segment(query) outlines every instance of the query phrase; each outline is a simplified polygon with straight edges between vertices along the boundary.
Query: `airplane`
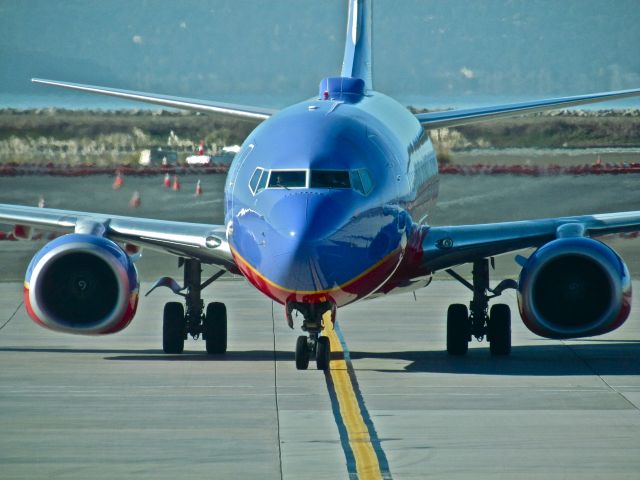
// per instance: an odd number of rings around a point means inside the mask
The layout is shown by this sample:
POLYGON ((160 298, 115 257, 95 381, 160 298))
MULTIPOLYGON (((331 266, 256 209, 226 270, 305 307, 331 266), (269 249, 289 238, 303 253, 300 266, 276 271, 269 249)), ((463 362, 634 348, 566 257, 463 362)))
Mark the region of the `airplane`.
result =
POLYGON ((321 79, 317 96, 280 110, 185 98, 42 79, 32 82, 177 108, 261 120, 233 160, 225 185, 225 224, 200 224, 1 204, 0 222, 14 225, 25 237, 32 228, 64 233, 37 252, 26 270, 23 302, 30 317, 43 327, 72 334, 101 335, 121 331, 132 321, 138 304, 139 282, 131 247, 155 249, 178 257, 184 271, 183 285, 168 277, 160 278, 151 288, 168 287, 185 301, 166 303, 163 315, 163 352, 181 354, 188 336, 204 338, 207 353, 221 354, 227 351, 227 314, 224 302, 203 303, 202 291, 227 271, 242 276, 263 294, 283 305, 286 322, 293 328, 295 311, 302 316, 301 331, 295 346, 295 368, 305 370, 313 358, 319 370, 329 369, 331 345, 323 331, 328 322, 335 322, 338 309, 358 301, 427 287, 436 272, 446 272, 472 290, 472 301, 448 306, 446 348, 450 355, 465 355, 471 340, 488 338, 490 354, 503 357, 511 352, 511 313, 507 304, 488 304, 507 289, 516 289, 521 320, 535 335, 558 339, 600 335, 618 329, 630 314, 631 282, 627 266, 616 252, 596 238, 607 234, 640 230, 640 211, 458 226, 431 226, 427 219, 438 195, 438 163, 428 130, 640 95, 640 89, 599 93, 494 106, 414 114, 396 101, 374 89, 372 67, 372 0, 348 0, 349 13, 341 74, 321 79), (515 257, 522 268, 518 281, 508 279, 490 287, 490 268, 495 256, 525 248, 536 248, 529 258, 515 257), (452 269, 463 264, 473 264, 472 281, 467 281, 452 269), (202 264, 218 266, 221 271, 202 282, 202 264))

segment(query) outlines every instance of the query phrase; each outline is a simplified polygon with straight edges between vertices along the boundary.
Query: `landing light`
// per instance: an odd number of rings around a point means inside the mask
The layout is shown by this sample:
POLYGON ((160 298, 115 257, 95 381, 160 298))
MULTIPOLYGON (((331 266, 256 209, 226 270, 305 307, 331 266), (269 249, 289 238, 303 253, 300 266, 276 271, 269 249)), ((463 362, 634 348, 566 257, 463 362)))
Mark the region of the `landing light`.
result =
POLYGON ((219 238, 212 236, 208 236, 205 241, 205 245, 209 248, 212 249, 216 248, 220 246, 222 242, 219 238))

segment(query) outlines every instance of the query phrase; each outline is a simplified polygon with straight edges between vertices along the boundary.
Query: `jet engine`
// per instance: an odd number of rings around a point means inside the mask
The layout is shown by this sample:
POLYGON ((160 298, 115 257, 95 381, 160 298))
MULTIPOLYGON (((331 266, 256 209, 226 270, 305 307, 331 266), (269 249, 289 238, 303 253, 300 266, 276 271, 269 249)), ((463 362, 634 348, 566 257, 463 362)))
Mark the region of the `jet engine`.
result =
POLYGON ((85 234, 68 234, 49 242, 32 259, 27 270, 24 287, 24 302, 28 313, 35 322, 49 329, 70 333, 93 335, 115 333, 125 328, 133 318, 137 308, 139 285, 136 268, 127 254, 114 242, 103 237, 85 234))
POLYGON ((525 325, 535 334, 549 338, 572 338, 599 335, 615 330, 622 325, 629 315, 631 303, 631 281, 627 267, 618 254, 605 244, 589 238, 580 237, 557 239, 542 246, 529 258, 520 275, 518 298, 520 313, 525 325))

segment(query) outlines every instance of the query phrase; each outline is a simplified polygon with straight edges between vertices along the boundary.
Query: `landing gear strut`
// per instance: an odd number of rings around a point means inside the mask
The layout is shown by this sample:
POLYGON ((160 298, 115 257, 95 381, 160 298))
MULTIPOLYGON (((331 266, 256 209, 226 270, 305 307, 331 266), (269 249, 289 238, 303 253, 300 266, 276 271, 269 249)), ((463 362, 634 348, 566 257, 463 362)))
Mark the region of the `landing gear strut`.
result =
POLYGON ((170 302, 165 305, 163 319, 163 349, 164 353, 178 354, 184 351, 184 342, 190 334, 196 340, 201 334, 206 344, 206 351, 211 354, 221 354, 226 352, 227 346, 227 318, 225 304, 218 302, 210 303, 207 307, 205 315, 201 291, 220 277, 224 272, 218 272, 205 282, 201 283, 202 268, 199 261, 192 259, 181 260, 180 264, 184 266, 184 286, 181 290, 186 290, 186 294, 174 291, 185 298, 185 306, 178 302, 170 302))
POLYGON ((498 296, 505 290, 511 288, 517 288, 517 283, 513 280, 503 280, 494 290, 489 287, 489 259, 474 260, 472 273, 473 277, 473 283, 469 282, 449 268, 445 271, 473 292, 473 298, 468 308, 462 304, 453 304, 449 306, 447 317, 447 352, 452 355, 463 355, 467 353, 469 343, 474 336, 479 341, 486 337, 490 344, 490 350, 493 355, 508 355, 511 350, 511 317, 509 305, 503 304, 494 304, 489 311, 489 300, 498 296))
POLYGON ((332 322, 335 318, 335 307, 328 302, 315 304, 307 304, 290 302, 286 305, 288 318, 293 310, 299 311, 304 316, 302 330, 308 332, 308 336, 302 335, 297 338, 295 353, 295 361, 297 370, 307 370, 311 356, 315 356, 317 370, 328 370, 330 364, 331 350, 329 338, 320 334, 324 328, 323 319, 323 315, 331 310, 332 322))

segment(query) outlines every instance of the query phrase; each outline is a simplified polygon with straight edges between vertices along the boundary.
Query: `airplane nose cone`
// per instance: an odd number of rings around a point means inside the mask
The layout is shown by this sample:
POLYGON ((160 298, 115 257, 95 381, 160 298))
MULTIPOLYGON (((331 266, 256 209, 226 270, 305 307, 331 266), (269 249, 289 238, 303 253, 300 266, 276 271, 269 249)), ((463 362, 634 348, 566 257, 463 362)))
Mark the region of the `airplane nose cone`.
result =
MULTIPOLYGON (((274 260, 271 269, 272 278, 281 285, 296 286, 296 289, 311 291, 329 290, 339 285, 339 278, 335 275, 341 262, 334 261, 338 252, 331 252, 335 240, 334 235, 344 226, 344 220, 339 203, 331 195, 311 192, 291 192, 275 203, 269 217, 272 233, 267 241, 274 260)), ((343 255, 348 255, 349 251, 341 251, 343 255)))
POLYGON ((285 242, 291 250, 302 245, 316 242, 326 239, 338 231, 345 221, 339 201, 332 195, 324 193, 304 192, 291 192, 275 203, 269 217, 272 228, 284 239, 290 239, 292 242, 285 242))
POLYGON ((233 246, 237 249, 239 265, 245 275, 257 288, 284 303, 293 299, 303 302, 325 301, 321 298, 331 298, 342 305, 373 291, 390 275, 401 257, 399 252, 395 249, 391 230, 397 231, 394 222, 389 222, 381 225, 382 211, 359 216, 349 209, 349 192, 292 191, 282 192, 267 208, 269 197, 264 198, 261 213, 248 209, 237 215, 233 231, 233 246))
POLYGON ((307 195, 303 193, 289 193, 275 203, 268 216, 270 225, 275 233, 282 237, 283 247, 290 249, 289 238, 299 238, 301 233, 305 233, 307 222, 307 195))

